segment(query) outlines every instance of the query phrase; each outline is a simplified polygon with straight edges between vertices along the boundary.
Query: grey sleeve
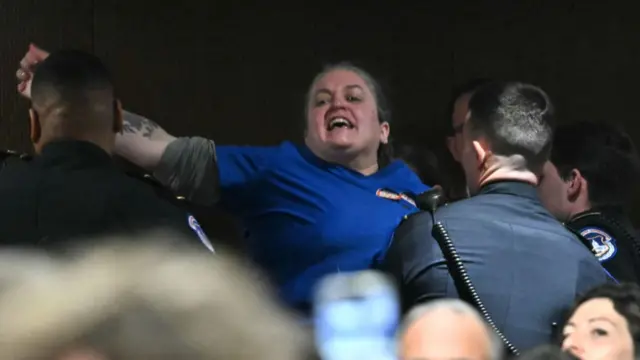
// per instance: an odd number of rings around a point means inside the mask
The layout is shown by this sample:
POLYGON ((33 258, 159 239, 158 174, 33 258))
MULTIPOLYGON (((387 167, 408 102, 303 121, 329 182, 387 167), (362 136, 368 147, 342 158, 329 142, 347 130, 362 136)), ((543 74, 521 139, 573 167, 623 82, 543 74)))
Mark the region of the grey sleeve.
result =
POLYGON ((199 137, 182 137, 170 142, 163 154, 159 164, 153 175, 164 185, 171 189, 176 195, 185 197, 189 201, 202 205, 211 206, 219 199, 219 182, 214 141, 199 137))

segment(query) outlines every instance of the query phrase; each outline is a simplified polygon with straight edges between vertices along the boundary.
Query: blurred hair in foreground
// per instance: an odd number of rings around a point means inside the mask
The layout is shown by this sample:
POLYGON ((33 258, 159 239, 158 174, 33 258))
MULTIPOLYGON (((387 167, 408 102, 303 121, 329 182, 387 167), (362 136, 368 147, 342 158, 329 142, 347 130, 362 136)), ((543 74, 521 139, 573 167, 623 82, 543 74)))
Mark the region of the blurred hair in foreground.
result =
POLYGON ((261 285, 258 275, 224 254, 216 255, 174 245, 175 237, 162 233, 154 233, 135 239, 116 238, 103 240, 101 245, 81 249, 68 259, 49 258, 38 253, 9 253, 0 255, 0 268, 0 358, 13 360, 120 359, 179 359, 183 360, 226 359, 232 360, 257 359, 290 360, 303 358, 309 354, 309 339, 293 318, 276 304, 271 293, 261 285), (78 354, 95 354, 94 358, 78 354))

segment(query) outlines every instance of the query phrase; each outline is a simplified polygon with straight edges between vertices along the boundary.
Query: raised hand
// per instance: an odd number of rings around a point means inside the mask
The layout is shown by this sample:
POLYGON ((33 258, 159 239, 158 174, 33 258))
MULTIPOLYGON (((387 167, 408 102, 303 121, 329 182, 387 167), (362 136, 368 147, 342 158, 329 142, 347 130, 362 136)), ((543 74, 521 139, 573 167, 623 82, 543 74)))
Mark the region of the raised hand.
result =
POLYGON ((31 81, 35 69, 37 65, 49 56, 48 52, 39 48, 35 44, 30 44, 27 52, 20 62, 19 68, 16 72, 17 81, 18 81, 17 89, 19 93, 29 99, 31 95, 30 91, 31 89, 31 81))

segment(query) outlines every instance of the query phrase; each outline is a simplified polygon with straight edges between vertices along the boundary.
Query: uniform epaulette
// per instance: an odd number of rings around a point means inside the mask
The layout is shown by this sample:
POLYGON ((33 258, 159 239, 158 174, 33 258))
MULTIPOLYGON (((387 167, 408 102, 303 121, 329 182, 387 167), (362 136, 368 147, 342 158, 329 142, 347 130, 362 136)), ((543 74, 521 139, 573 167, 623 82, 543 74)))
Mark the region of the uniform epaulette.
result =
POLYGON ((32 155, 11 150, 0 150, 0 169, 5 168, 8 164, 13 163, 24 163, 28 162, 32 160, 32 155))
POLYGON ((133 172, 129 172, 126 174, 136 179, 141 181, 155 189, 159 193, 164 197, 174 200, 184 201, 186 199, 182 196, 176 196, 168 189, 155 178, 149 174, 141 174, 133 172))
POLYGON ((4 162, 5 161, 11 158, 16 158, 20 160, 26 161, 30 161, 32 159, 32 155, 26 153, 22 153, 12 150, 0 150, 0 161, 4 162))

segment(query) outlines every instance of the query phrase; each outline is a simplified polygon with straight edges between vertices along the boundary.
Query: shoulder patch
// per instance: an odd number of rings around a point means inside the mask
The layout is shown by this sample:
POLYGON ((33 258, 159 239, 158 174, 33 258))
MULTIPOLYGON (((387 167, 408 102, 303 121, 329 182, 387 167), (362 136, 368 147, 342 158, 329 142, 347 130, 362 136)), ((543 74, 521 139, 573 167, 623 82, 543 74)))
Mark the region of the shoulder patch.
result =
POLYGON ((197 235, 200 240, 203 244, 208 249, 212 252, 215 253, 215 252, 214 248, 206 235, 197 221, 194 216, 190 215, 188 217, 188 222, 189 226, 197 235))
POLYGON ((595 255, 600 262, 606 261, 614 257, 617 252, 616 239, 600 228, 592 227, 587 227, 580 230, 580 234, 591 243, 595 253, 595 255))

